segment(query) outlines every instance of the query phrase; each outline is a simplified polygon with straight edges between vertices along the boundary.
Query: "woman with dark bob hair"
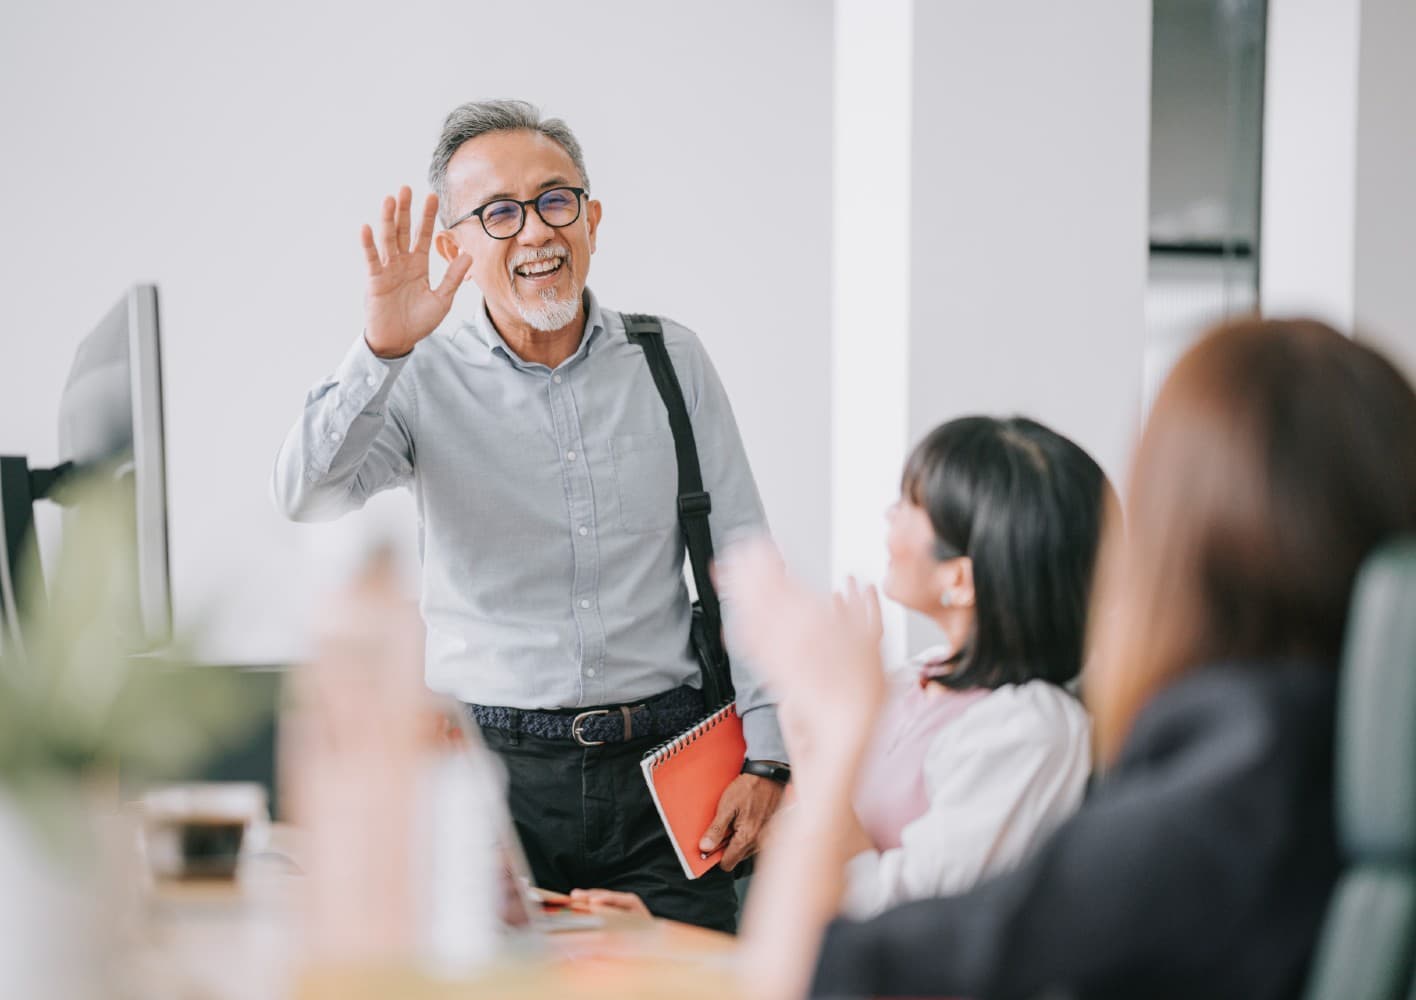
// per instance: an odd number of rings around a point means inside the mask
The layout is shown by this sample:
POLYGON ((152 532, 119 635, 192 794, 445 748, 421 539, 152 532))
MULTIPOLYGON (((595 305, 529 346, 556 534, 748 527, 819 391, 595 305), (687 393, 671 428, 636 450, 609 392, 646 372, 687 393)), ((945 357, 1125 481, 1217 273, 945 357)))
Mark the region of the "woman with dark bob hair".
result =
MULTIPOLYGON (((851 856, 843 911, 855 917, 868 916, 905 901, 964 891, 986 876, 1012 868, 1080 805, 1091 769, 1090 722, 1080 701, 1064 688, 1081 670, 1087 609, 1106 503, 1114 496, 1098 464, 1078 445, 1033 420, 974 416, 947 422, 924 437, 906 462, 899 499, 888 511, 886 595, 935 624, 944 639, 884 680, 888 694, 850 811, 843 815, 842 841, 851 856)), ((640 909, 634 896, 602 890, 576 891, 591 907, 640 909)), ((873 587, 860 594, 852 581, 850 599, 867 602, 879 641, 879 608, 873 587)))
MULTIPOLYGON (((905 464, 899 499, 888 512, 886 596, 936 624, 944 640, 887 677, 887 696, 857 785, 846 837, 851 852, 843 910, 852 917, 868 916, 905 901, 966 891, 982 878, 1015 867, 1047 833, 1079 807, 1091 769, 1090 724, 1081 702, 1063 687, 1081 671, 1089 595, 1110 488, 1099 465, 1078 445, 1033 420, 970 416, 941 424, 919 443, 905 464)), ((872 587, 862 595, 878 628, 879 609, 872 587)))
POLYGON ((1125 530, 1113 522, 1104 545, 1083 691, 1094 713, 1101 781, 1086 803, 1017 868, 959 895, 904 904, 865 921, 832 920, 841 891, 851 794, 883 696, 871 609, 866 601, 825 602, 793 583, 762 545, 729 554, 728 589, 740 603, 744 636, 780 696, 799 799, 772 832, 743 927, 751 988, 762 996, 822 995, 1019 997, 1282 998, 1299 996, 1337 868, 1332 779, 1336 668, 1358 565, 1382 542, 1416 529, 1416 393, 1382 356, 1314 321, 1249 321, 1219 327, 1184 355, 1162 388, 1133 460, 1125 530))

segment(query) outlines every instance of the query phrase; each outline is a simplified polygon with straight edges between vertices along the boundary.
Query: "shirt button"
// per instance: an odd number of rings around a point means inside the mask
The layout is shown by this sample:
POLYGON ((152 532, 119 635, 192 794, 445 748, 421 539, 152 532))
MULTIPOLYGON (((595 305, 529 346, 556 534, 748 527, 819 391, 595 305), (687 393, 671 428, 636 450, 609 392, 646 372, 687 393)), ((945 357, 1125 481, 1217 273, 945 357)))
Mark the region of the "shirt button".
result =
POLYGON ((368 375, 365 380, 367 385, 371 387, 377 386, 378 382, 377 378, 373 375, 368 375))
POLYGON ((567 460, 573 462, 575 461, 577 456, 575 451, 567 451, 566 456, 567 460))
POLYGON ((557 374, 553 376, 552 381, 556 384, 562 384, 563 380, 562 376, 557 374))
POLYGON ((588 535, 588 528, 584 526, 580 526, 578 529, 578 534, 583 537, 588 535))
POLYGON ((337 442, 341 440, 342 436, 341 432, 334 431, 329 434, 329 440, 333 442, 337 442))
POLYGON ((592 603, 587 599, 582 599, 580 602, 580 607, 583 609, 589 609, 592 603))
POLYGON ((595 668, 587 668, 585 672, 587 677, 594 677, 596 673, 595 668))

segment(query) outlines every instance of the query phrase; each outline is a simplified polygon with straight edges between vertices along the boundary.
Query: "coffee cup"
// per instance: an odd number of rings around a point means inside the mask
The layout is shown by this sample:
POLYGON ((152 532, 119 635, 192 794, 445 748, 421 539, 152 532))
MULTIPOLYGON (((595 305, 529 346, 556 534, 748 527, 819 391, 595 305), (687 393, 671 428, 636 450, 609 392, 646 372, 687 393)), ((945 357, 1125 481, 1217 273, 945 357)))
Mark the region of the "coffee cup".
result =
POLYGON ((152 789, 142 797, 144 847, 149 866, 156 877, 173 879, 228 879, 235 876, 243 848, 257 847, 269 823, 265 788, 254 782, 172 784, 152 789))

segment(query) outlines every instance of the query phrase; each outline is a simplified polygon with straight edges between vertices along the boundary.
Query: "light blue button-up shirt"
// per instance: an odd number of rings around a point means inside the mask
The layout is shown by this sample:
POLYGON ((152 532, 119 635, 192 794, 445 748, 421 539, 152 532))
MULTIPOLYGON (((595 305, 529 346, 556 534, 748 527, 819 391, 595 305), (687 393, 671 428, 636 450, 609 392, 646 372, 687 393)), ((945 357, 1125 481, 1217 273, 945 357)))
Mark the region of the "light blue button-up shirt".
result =
MULTIPOLYGON (((323 520, 357 509, 381 490, 408 485, 417 499, 429 687, 467 702, 532 709, 631 703, 686 683, 700 685, 699 666, 689 647, 690 601, 683 573, 685 546, 677 520, 677 465, 668 419, 642 349, 628 340, 620 314, 601 308, 588 290, 586 331, 576 352, 555 369, 518 358, 486 317, 428 337, 403 359, 380 360, 360 337, 334 374, 314 387, 278 455, 272 483, 277 506, 293 520, 323 520)), ((665 319, 665 341, 692 419, 705 488, 713 498, 710 523, 716 551, 736 534, 766 531, 764 512, 725 391, 696 334, 665 319)), ((786 760, 774 709, 741 655, 732 656, 732 671, 750 757, 786 760)))

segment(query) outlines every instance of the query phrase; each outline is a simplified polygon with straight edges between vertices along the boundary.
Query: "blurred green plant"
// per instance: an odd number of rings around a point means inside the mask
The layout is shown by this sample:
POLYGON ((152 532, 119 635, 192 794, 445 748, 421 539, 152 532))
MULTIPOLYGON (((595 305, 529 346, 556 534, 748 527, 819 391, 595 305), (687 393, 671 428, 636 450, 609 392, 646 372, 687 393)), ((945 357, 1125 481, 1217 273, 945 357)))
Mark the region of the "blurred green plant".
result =
POLYGON ((106 780, 121 770, 124 782, 173 776, 187 771, 215 751, 240 739, 260 719, 257 701, 233 672, 194 666, 190 637, 176 638, 157 651, 148 650, 139 626, 131 478, 104 476, 69 486, 62 542, 47 589, 32 566, 24 581, 32 613, 21 625, 21 642, 9 641, 0 653, 0 789, 36 827, 41 839, 61 852, 76 848, 83 833, 74 820, 86 782, 106 780))

